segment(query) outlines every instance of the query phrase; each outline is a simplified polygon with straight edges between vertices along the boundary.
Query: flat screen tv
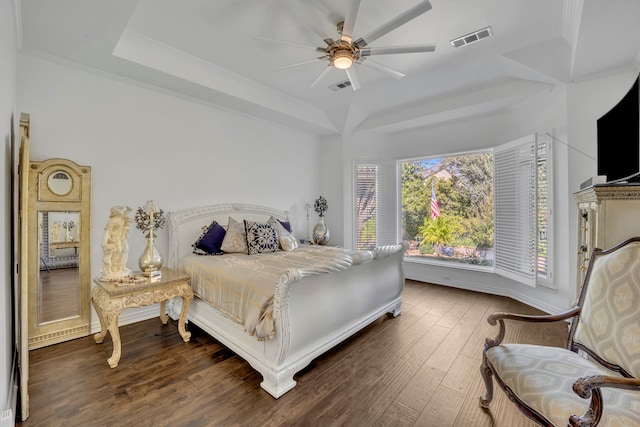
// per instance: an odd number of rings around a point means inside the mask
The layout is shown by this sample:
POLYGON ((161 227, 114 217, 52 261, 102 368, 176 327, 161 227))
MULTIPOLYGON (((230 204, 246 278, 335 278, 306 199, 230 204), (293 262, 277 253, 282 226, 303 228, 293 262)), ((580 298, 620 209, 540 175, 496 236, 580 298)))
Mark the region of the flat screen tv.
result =
POLYGON ((622 180, 637 182, 640 178, 640 94, 639 77, 625 96, 612 109, 597 120, 597 169, 598 175, 605 175, 608 182, 622 180))

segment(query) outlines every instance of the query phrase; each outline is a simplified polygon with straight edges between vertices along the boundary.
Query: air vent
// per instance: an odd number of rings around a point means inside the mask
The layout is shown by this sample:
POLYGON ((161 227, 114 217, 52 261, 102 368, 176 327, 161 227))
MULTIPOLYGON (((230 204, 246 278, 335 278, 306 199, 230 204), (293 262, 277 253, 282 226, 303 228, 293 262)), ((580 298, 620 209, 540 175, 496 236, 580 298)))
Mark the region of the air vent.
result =
POLYGON ((346 80, 329 86, 330 89, 334 91, 338 91, 351 86, 351 82, 348 80, 346 80))
POLYGON ((472 33, 459 37, 450 41, 451 45, 456 48, 470 44, 493 35, 491 27, 488 27, 481 29, 472 33))

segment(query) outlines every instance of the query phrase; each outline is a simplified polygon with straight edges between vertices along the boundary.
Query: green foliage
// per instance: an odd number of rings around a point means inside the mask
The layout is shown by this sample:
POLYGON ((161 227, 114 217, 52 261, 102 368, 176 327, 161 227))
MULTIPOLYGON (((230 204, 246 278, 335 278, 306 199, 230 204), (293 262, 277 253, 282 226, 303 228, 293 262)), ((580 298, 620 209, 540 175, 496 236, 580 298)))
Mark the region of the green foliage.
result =
POLYGON ((427 243, 419 246, 419 251, 421 255, 432 254, 436 251, 435 250, 434 245, 430 243, 427 243))
POLYGON ((444 215, 440 215, 437 219, 425 218, 423 225, 419 228, 419 232, 423 235, 423 239, 421 245, 427 244, 438 245, 451 245, 455 234, 462 228, 455 217, 451 217, 444 215))
POLYGON ((425 180, 425 171, 415 162, 407 162, 402 164, 402 192, 403 218, 404 230, 405 240, 412 240, 418 233, 418 228, 422 223, 422 219, 430 214, 430 193, 425 180), (427 199, 424 198, 428 192, 427 199))
MULTIPOLYGON (((488 152, 469 155, 463 155, 437 159, 406 162, 402 163, 402 191, 403 239, 412 241, 417 235, 422 235, 422 246, 428 243, 470 247, 483 250, 493 247, 493 153, 488 152), (441 214, 437 220, 432 220, 430 216, 431 190, 432 181, 434 186, 441 214)), ((482 265, 485 261, 476 261, 482 265)))

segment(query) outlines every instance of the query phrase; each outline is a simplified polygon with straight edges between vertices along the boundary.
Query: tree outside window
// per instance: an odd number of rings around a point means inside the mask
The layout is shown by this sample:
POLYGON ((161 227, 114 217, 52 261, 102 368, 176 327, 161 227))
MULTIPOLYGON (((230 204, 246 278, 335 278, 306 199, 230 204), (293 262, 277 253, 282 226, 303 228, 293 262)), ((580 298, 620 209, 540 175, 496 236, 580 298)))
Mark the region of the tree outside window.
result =
POLYGON ((493 266, 493 235, 494 231, 493 210, 493 152, 482 152, 443 157, 418 159, 402 162, 402 199, 403 239, 410 244, 407 256, 486 266, 493 266))

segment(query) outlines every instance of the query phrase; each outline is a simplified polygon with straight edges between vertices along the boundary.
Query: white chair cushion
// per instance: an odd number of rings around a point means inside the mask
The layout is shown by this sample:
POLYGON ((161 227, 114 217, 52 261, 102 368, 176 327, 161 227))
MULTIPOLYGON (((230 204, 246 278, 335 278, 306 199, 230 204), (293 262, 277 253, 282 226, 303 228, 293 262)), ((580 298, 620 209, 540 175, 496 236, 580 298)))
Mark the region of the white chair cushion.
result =
MULTIPOLYGON (((590 399, 583 399, 573 392, 572 385, 578 378, 588 375, 619 375, 566 349, 561 348, 522 344, 506 344, 487 349, 486 355, 497 374, 510 389, 523 401, 558 427, 567 425, 570 415, 583 415, 588 408, 590 399)), ((640 392, 608 388, 603 388, 604 411, 600 426, 615 427, 623 427, 640 426, 640 392)))
POLYGON ((609 362, 620 366, 637 379, 640 375, 640 274, 640 243, 632 243, 610 254, 597 258, 593 266, 588 289, 581 313, 574 340, 586 346, 609 362))

